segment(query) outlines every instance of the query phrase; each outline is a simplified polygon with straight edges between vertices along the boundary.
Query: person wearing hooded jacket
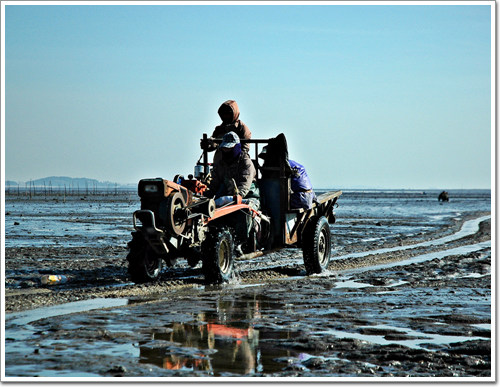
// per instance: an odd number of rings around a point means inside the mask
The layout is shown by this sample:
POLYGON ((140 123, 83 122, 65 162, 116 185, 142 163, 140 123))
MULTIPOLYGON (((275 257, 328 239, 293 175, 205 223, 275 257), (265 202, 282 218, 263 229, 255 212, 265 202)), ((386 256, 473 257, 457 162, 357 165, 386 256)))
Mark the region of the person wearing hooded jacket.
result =
MULTIPOLYGON (((200 144, 201 148, 210 152, 216 150, 217 146, 213 140, 222 138, 226 133, 233 132, 241 139, 251 139, 251 132, 247 126, 239 119, 240 113, 237 103, 233 100, 227 100, 218 108, 218 113, 222 121, 220 125, 216 126, 210 138, 205 142, 202 140, 200 144)), ((241 146, 247 153, 250 148, 250 144, 245 144, 241 146)))
MULTIPOLYGON (((288 158, 287 163, 290 168, 291 185, 290 200, 290 208, 294 209, 301 208, 310 209, 317 198, 309 177, 304 166, 293 160, 289 159, 288 158)), ((264 160, 264 167, 268 161, 272 163, 277 161, 272 159, 272 156, 268 150, 268 146, 265 145, 258 157, 264 160)))
POLYGON ((237 194, 243 198, 243 202, 251 205, 256 209, 260 208, 259 193, 256 183, 256 169, 248 153, 244 151, 238 135, 232 131, 223 135, 222 142, 219 146, 221 157, 214 160, 214 166, 207 196, 214 197, 217 207, 219 207, 233 200, 233 196, 237 194))
MULTIPOLYGON (((235 132, 228 132, 223 137, 218 152, 221 156, 215 160, 209 189, 204 196, 215 198, 216 207, 221 207, 234 201, 234 195, 239 195, 243 198, 241 202, 247 204, 257 211, 260 207, 259 192, 256 182, 256 170, 254 165, 247 152, 242 149, 242 145, 238 136, 235 132)), ((231 225, 235 232, 235 253, 239 255, 243 254, 243 248, 246 249, 245 245, 249 238, 252 228, 255 226, 253 218, 240 211, 237 211, 229 216, 227 224, 231 225)))

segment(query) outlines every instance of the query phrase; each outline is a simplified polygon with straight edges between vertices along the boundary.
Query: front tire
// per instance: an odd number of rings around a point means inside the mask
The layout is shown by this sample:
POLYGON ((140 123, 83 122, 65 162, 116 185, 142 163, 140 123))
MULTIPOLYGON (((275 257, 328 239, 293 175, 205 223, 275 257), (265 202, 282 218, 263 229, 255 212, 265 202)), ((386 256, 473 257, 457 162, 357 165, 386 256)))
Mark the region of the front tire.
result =
POLYGON ((158 279, 163 266, 163 262, 161 258, 157 256, 141 235, 137 233, 138 234, 133 235, 133 239, 129 244, 130 251, 127 258, 129 264, 128 268, 128 272, 132 281, 135 283, 144 283, 153 281, 158 279))
POLYGON ((202 270, 205 276, 205 280, 209 283, 221 283, 229 281, 231 278, 233 273, 234 261, 233 255, 234 245, 232 234, 226 229, 214 230, 208 235, 207 239, 204 243, 203 250, 202 270))
POLYGON ((319 217, 314 217, 310 219, 304 231, 302 241, 304 264, 308 275, 313 274, 319 274, 327 269, 331 258, 331 235, 328 221, 326 217, 323 216, 319 217))

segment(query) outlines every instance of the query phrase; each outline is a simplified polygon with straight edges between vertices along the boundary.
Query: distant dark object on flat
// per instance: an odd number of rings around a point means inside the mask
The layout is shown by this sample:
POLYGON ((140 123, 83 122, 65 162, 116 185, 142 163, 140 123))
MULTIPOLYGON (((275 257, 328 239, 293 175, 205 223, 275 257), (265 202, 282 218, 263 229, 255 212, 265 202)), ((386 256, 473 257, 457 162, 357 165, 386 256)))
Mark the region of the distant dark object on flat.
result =
POLYGON ((442 202, 440 201, 444 201, 443 202, 445 201, 448 202, 449 200, 449 195, 447 191, 443 191, 439 194, 438 201, 442 202))

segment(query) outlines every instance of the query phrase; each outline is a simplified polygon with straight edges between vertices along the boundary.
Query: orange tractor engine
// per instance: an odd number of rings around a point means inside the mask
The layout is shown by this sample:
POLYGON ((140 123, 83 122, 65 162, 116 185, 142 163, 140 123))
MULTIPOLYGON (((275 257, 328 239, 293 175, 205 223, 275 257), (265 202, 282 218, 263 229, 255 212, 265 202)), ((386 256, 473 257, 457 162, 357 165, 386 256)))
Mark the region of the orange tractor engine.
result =
POLYGON ((195 191, 202 192, 207 187, 196 180, 184 180, 176 177, 175 180, 182 181, 188 185, 192 184, 194 191, 175 182, 159 178, 153 179, 144 179, 139 182, 138 192, 141 199, 141 210, 134 212, 134 228, 142 230, 144 236, 150 243, 155 252, 162 255, 170 253, 179 248, 181 240, 179 240, 179 244, 171 246, 167 245, 172 238, 180 237, 184 243, 187 235, 192 237, 191 243, 197 242, 196 233, 192 234, 192 228, 198 219, 203 223, 215 213, 215 204, 213 199, 204 198, 195 191), (136 220, 140 221, 141 227, 137 225, 136 220))
POLYGON ((199 180, 195 178, 194 178, 192 174, 190 174, 189 176, 188 174, 188 179, 186 179, 181 175, 179 175, 175 176, 174 181, 175 182, 186 188, 195 194, 199 195, 203 195, 204 193, 207 189, 208 188, 206 184, 204 184, 199 180))

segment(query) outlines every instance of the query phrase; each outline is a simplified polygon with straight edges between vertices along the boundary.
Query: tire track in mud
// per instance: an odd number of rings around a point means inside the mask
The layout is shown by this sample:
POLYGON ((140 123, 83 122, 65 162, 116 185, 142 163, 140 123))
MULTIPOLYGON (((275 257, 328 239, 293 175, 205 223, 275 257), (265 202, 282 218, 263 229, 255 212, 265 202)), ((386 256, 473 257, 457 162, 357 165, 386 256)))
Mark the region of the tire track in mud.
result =
MULTIPOLYGON (((414 263, 420 257, 425 260, 461 253, 468 253, 491 247, 491 243, 484 243, 490 241, 491 217, 489 215, 465 221, 459 231, 446 236, 418 243, 366 251, 359 253, 348 254, 337 257, 333 257, 328 268, 330 272, 334 273, 365 268, 368 270, 375 269, 379 266, 394 263, 398 263, 402 265, 414 263)), ((306 275, 303 267, 302 252, 296 248, 294 252, 288 251, 288 258, 285 253, 281 253, 281 258, 275 259, 264 268, 260 267, 254 268, 252 263, 239 266, 239 278, 245 281, 262 279, 277 278, 284 276, 295 276, 306 275)), ((270 253, 259 258, 259 266, 265 265, 265 259, 270 253)))

